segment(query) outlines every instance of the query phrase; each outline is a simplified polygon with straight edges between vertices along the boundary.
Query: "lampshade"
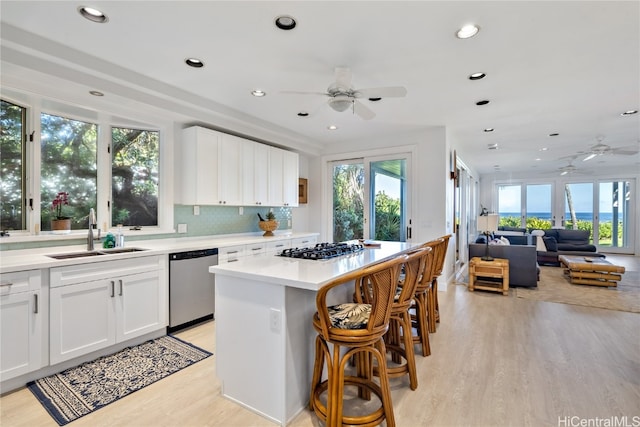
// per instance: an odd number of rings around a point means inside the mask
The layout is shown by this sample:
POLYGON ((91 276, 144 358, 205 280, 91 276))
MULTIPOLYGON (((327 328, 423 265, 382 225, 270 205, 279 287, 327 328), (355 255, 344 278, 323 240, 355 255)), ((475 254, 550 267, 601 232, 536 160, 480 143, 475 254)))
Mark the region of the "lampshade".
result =
POLYGON ((478 231, 485 232, 493 232, 497 231, 499 218, 499 214, 487 214, 489 215, 478 216, 477 221, 477 227, 478 231))

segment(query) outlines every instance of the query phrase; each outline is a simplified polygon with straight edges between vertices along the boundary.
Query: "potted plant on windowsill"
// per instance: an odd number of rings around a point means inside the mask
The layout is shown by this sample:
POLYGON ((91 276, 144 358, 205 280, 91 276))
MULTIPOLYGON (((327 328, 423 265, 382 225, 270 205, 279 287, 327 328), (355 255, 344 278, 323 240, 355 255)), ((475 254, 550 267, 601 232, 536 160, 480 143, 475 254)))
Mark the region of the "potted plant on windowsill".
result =
POLYGON ((63 214, 63 206, 69 205, 67 192, 59 192, 54 199, 52 203, 52 209, 54 212, 53 218, 51 220, 51 229, 54 234, 66 234, 70 233, 71 229, 71 217, 65 216, 63 214))
POLYGON ((262 235, 266 237, 274 236, 273 231, 277 229, 279 225, 278 221, 276 221, 274 212, 269 211, 266 215, 266 221, 258 212, 258 216, 260 220, 258 224, 261 230, 266 232, 262 235))

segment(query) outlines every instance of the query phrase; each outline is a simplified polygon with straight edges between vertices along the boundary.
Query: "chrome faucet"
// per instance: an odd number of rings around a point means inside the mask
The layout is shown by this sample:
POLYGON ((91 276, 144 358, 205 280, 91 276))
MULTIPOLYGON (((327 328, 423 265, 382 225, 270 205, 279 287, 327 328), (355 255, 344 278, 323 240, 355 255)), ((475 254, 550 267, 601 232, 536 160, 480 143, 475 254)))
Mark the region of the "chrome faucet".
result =
POLYGON ((96 219, 95 212, 93 208, 91 208, 89 214, 88 222, 89 224, 88 228, 87 245, 87 251, 93 251, 94 249, 93 227, 96 223, 96 219))

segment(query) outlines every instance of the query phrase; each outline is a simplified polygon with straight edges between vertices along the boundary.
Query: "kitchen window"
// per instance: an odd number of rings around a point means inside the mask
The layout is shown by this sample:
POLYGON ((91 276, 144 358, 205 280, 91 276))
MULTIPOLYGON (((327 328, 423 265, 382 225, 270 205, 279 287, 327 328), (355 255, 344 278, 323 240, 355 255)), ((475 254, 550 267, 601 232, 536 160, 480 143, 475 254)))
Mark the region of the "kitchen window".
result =
POLYGON ((31 234, 49 233, 54 215, 71 218, 71 230, 87 230, 89 209, 94 208, 98 216, 98 227, 105 230, 120 224, 127 226, 160 227, 160 217, 169 224, 172 219, 171 208, 160 208, 160 201, 167 197, 160 185, 160 170, 168 168, 161 166, 160 130, 150 128, 114 125, 108 117, 101 119, 102 114, 79 107, 68 106, 52 101, 40 101, 61 114, 41 111, 37 101, 34 105, 20 104, 2 98, 0 144, 1 177, 0 212, 0 229, 31 234), (52 210, 52 203, 60 192, 68 194, 68 204, 63 204, 59 213, 52 210))
POLYGON ((0 111, 0 224, 1 230, 24 230, 26 226, 23 201, 26 193, 25 186, 26 181, 24 163, 26 149, 25 145, 26 111, 24 107, 2 100, 0 111))
POLYGON ((143 130, 113 127, 112 132, 112 173, 112 225, 122 224, 129 226, 158 226, 159 144, 159 132, 143 130))
POLYGON ((40 169, 41 187, 40 191, 41 197, 41 230, 46 231, 51 230, 51 222, 55 213, 51 208, 53 201, 60 192, 68 193, 68 204, 61 207, 60 212, 63 216, 71 218, 71 230, 88 229, 88 216, 90 208, 96 208, 97 200, 97 154, 98 126, 95 124, 42 113, 41 118, 41 165, 40 169))

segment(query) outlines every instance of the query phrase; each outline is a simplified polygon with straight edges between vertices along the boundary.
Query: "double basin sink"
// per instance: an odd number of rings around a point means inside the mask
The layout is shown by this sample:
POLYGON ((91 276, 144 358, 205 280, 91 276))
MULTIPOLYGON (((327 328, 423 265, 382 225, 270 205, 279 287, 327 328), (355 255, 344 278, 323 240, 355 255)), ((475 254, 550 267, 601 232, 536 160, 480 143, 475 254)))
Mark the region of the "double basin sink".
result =
POLYGON ((98 256, 117 254, 136 252, 148 250, 147 249, 130 247, 132 248, 120 248, 100 250, 88 251, 77 252, 58 254, 53 254, 47 255, 48 257, 60 260, 78 258, 98 256))

